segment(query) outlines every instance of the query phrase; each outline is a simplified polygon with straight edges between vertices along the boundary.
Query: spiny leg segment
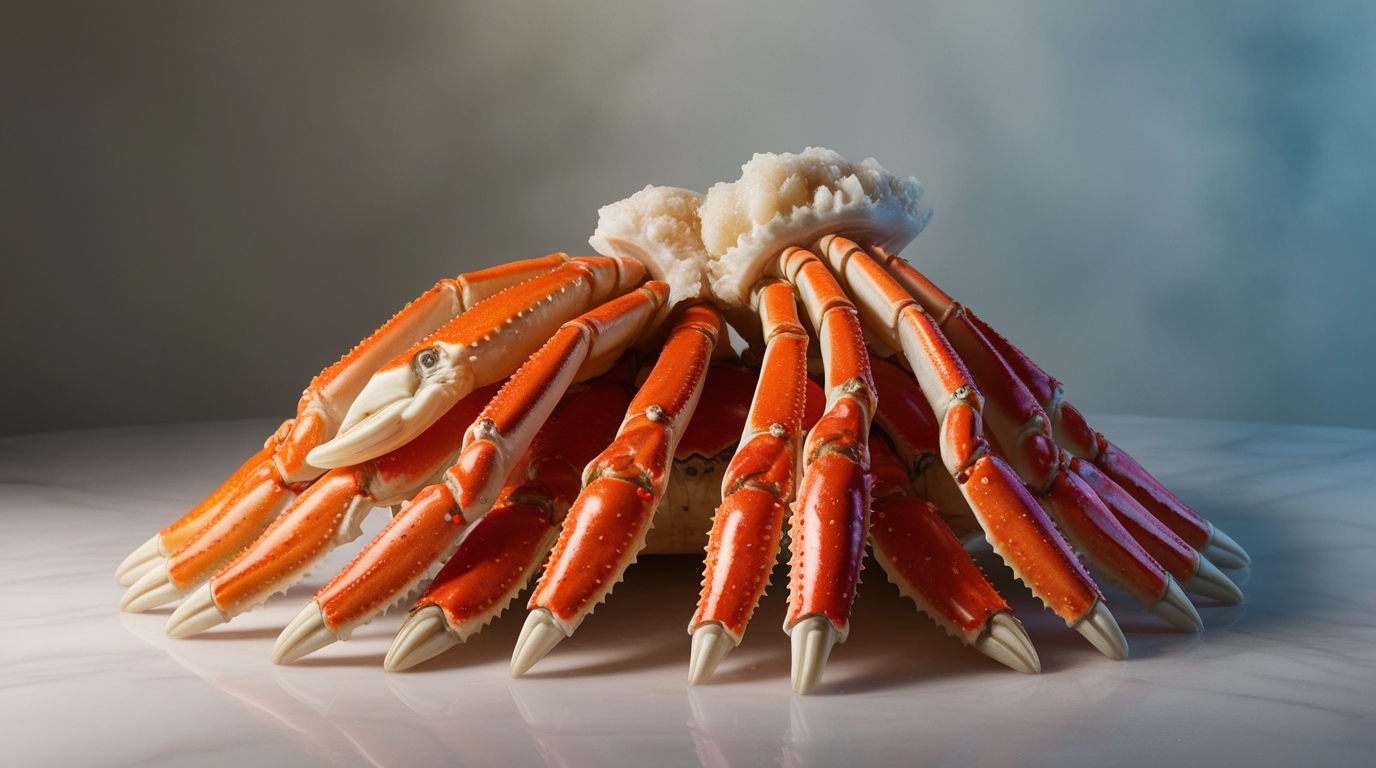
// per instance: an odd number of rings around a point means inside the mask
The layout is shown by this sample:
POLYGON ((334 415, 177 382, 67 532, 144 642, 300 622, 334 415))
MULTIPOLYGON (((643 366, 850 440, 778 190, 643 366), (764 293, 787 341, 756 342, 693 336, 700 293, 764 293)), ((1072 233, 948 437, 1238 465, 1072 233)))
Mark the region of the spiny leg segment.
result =
POLYGON ((720 336, 725 333, 721 314, 709 304, 693 304, 682 309, 651 373, 632 402, 615 440, 585 469, 583 489, 565 519, 562 531, 529 602, 530 612, 512 655, 511 674, 515 677, 523 674, 561 641, 572 634, 589 612, 606 597, 643 545, 655 507, 662 496, 676 446, 696 406, 711 356, 720 336))
POLYGON ((155 535, 122 562, 115 573, 118 583, 127 587, 158 566, 236 502, 236 497, 254 495, 254 487, 264 483, 290 491, 292 485, 303 486, 319 477, 325 470, 305 462, 307 453, 333 437, 353 401, 379 366, 480 302, 504 290, 551 271, 569 259, 565 255, 557 254, 541 258, 519 261, 444 280, 412 302, 333 365, 319 373, 302 394, 295 417, 284 422, 262 449, 191 511, 155 535))

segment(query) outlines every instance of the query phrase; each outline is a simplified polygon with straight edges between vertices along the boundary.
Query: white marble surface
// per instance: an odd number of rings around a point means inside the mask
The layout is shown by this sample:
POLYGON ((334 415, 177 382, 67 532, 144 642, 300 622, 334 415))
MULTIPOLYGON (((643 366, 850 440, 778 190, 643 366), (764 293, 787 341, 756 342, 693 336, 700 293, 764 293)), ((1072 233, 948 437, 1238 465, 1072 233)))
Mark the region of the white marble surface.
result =
POLYGON ((1238 607, 1200 606, 1207 630, 1198 636, 1177 633, 1110 590, 1110 600, 1132 646, 1128 662, 1110 662, 1034 603, 986 553, 981 561, 1027 623, 1043 659, 1044 674, 1028 677, 1006 670, 943 636, 871 568, 857 602, 850 641, 836 649, 818 695, 790 696, 781 586, 768 596, 743 644, 725 663, 712 684, 691 690, 684 685, 691 614, 701 567, 689 557, 641 561, 605 605, 525 679, 507 679, 507 660, 524 611, 512 611, 471 642, 409 673, 385 674, 379 665, 401 614, 386 616, 342 643, 289 668, 270 665, 267 654, 279 629, 326 576, 324 572, 255 613, 192 640, 170 641, 161 633, 168 611, 122 616, 112 570, 122 557, 211 488, 275 425, 260 421, 54 434, 0 440, 0 762, 6 765, 403 766, 423 764, 573 766, 690 765, 1343 765, 1368 764, 1376 752, 1376 432, 1193 421, 1100 417, 1098 425, 1249 550, 1254 565, 1236 575, 1248 598, 1238 607))

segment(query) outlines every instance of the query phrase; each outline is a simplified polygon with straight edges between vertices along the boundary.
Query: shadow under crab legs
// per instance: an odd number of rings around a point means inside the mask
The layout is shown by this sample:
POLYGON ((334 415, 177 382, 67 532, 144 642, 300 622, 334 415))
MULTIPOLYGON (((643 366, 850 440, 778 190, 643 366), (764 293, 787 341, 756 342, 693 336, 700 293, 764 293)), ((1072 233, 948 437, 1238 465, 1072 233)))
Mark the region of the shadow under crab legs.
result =
POLYGON ((374 372, 383 364, 482 301, 506 289, 555 269, 569 259, 564 255, 555 255, 521 261, 444 280, 409 304, 337 362, 317 375, 303 393, 295 417, 283 423, 260 450, 196 507, 141 545, 116 568, 117 583, 128 587, 153 570, 214 521, 221 519, 234 507, 248 507, 247 513, 265 519, 259 531, 269 523, 286 497, 322 475, 324 470, 305 461, 308 452, 335 436, 342 417, 374 372))

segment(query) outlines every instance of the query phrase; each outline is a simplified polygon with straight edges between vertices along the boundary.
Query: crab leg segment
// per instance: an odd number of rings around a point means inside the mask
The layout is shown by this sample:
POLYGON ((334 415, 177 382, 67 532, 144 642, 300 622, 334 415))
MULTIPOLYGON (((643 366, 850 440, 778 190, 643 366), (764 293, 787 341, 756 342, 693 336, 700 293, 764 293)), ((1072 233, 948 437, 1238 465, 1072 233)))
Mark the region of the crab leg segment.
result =
POLYGON ((329 471, 295 500, 260 537, 185 601, 170 618, 166 631, 172 637, 187 637, 227 621, 258 606, 275 592, 283 592, 302 578, 333 549, 358 537, 362 522, 375 506, 385 506, 409 499, 455 459, 465 430, 496 391, 494 385, 474 391, 412 442, 373 461, 329 471))
POLYGON ((421 432, 472 389, 506 378, 560 328, 561 324, 641 285, 646 269, 638 262, 621 257, 591 257, 572 260, 552 271, 483 301, 387 363, 372 377, 347 412, 336 438, 310 452, 309 460, 317 466, 334 467, 358 463, 396 448, 421 432))
POLYGON ((502 492, 498 505, 473 524, 431 586, 423 593, 395 639, 384 663, 387 669, 396 671, 416 665, 467 639, 503 611, 539 567, 558 533, 558 526, 581 489, 581 470, 614 438, 624 412, 630 404, 635 368, 626 357, 621 365, 577 394, 567 398, 558 415, 547 423, 502 492))
POLYGON ((793 508, 789 609, 783 626, 793 639, 793 687, 796 693, 809 693, 818 683, 833 644, 846 640, 849 616, 862 565, 870 504, 868 433, 875 404, 873 381, 861 326, 855 309, 824 263, 811 251, 789 247, 779 258, 780 271, 797 289, 819 339, 825 370, 826 412, 809 433, 802 453, 805 469, 793 508))
POLYGON ((1247 555, 1237 544, 1173 495, 1132 459, 1089 426, 1086 420, 1063 396, 1063 387, 1006 339, 899 258, 880 251, 885 267, 928 311, 941 318, 944 329, 948 317, 958 315, 984 339, 1022 382, 1049 415, 1052 434, 1058 444, 1072 455, 1091 462, 1187 543, 1228 567, 1242 567, 1248 563, 1247 555))
POLYGON ((468 309, 501 291, 548 272, 569 259, 561 254, 507 264, 442 281, 411 303, 342 358, 315 377, 299 401, 296 417, 283 423, 259 454, 249 461, 200 504, 138 549, 117 569, 117 581, 127 586, 149 571, 220 517, 234 497, 245 494, 250 475, 258 485, 266 481, 255 473, 266 460, 275 472, 272 484, 285 486, 313 482, 324 470, 305 461, 309 452, 334 436, 348 408, 380 366, 468 309))
POLYGON ((872 435, 870 442, 874 496, 870 532, 875 557, 898 588, 950 635, 1020 672, 1039 673, 1040 661, 1023 627, 939 515, 934 505, 917 497, 902 463, 882 435, 872 435))
POLYGON ((1094 465, 1077 457, 1071 457, 1068 466, 1069 471, 1079 476, 1103 502, 1118 521, 1145 550, 1187 591, 1217 600, 1226 604, 1234 604, 1241 601, 1242 595, 1234 583, 1221 573, 1216 566, 1189 545, 1144 508, 1129 494, 1094 465))
POLYGON ((940 428, 930 404, 912 376, 892 362, 874 356, 871 361, 880 405, 874 419, 881 426, 906 468, 917 496, 935 505, 947 526, 962 540, 968 535, 978 535, 978 522, 956 482, 940 463, 940 428))
POLYGON ((275 433, 260 450, 251 457, 208 497, 177 521, 164 528, 128 556, 116 570, 116 581, 123 586, 130 586, 148 573, 164 563, 165 559, 206 527, 235 495, 246 480, 263 464, 270 461, 281 439, 275 433))
POLYGON ((571 634, 597 603, 604 599, 643 545, 655 507, 661 497, 678 441, 695 408, 714 347, 723 331, 722 315, 710 305, 696 304, 682 310, 651 374, 634 399, 615 440, 585 469, 583 490, 571 508, 547 566, 529 602, 531 610, 512 656, 511 675, 521 676, 560 641, 571 634))
POLYGON ((688 631, 693 636, 689 680, 694 686, 707 680, 729 651, 740 643, 746 624, 765 589, 778 552, 786 506, 793 496, 807 392, 807 335, 797 316, 795 291, 786 283, 771 280, 756 289, 755 297, 766 346, 760 375, 739 447, 724 474, 722 486, 723 501, 715 515, 707 549, 706 566, 701 597, 688 631))
POLYGON ((460 455, 445 477, 445 490, 428 489, 424 505, 416 504, 400 515, 305 607, 280 639, 274 653, 278 661, 289 662, 340 638, 413 589, 431 571, 431 564, 447 560, 466 524, 478 519, 494 505, 504 482, 587 360, 617 355, 638 338, 668 297, 668 285, 654 281, 564 324, 519 370, 469 426, 460 455))
POLYGON ((460 462, 449 472, 450 484, 467 522, 472 522, 488 510, 510 472, 509 468, 524 452, 576 376, 583 372, 588 361, 615 359, 640 336, 670 297, 668 284, 652 280, 643 287, 564 324, 542 348, 527 361, 468 432, 460 462))
POLYGON ((1089 575, 1011 468, 991 450, 983 435, 982 414, 983 400, 957 354, 932 319, 911 296, 854 243, 839 237, 825 237, 817 245, 865 312, 865 320, 892 347, 902 351, 940 424, 942 458, 976 515, 992 548, 1043 603, 1111 658, 1126 658, 1126 641, 1089 575))

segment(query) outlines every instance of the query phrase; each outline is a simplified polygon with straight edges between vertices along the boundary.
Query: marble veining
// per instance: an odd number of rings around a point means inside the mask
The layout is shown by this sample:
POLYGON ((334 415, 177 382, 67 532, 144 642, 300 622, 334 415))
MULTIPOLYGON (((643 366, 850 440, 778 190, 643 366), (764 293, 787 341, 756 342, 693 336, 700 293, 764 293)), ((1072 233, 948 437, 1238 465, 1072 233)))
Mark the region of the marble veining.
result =
MULTIPOLYGON (((1094 422, 1191 504, 1238 539, 1254 558, 1251 569, 1232 573, 1248 597, 1240 606, 1199 605, 1206 632, 1183 635, 1106 589, 1132 648, 1127 663, 1109 662, 1034 602, 987 550, 978 560, 1025 621, 1043 659, 1043 675, 1021 676, 959 646, 913 609, 871 564, 856 604, 851 639, 836 649, 818 696, 790 695, 781 571, 742 644, 708 686, 686 688, 687 634, 702 564, 690 556, 641 560, 604 606, 530 675, 512 682, 505 669, 524 611, 514 610, 464 645, 408 673, 385 674, 380 663, 403 614, 395 612, 292 667, 273 666, 267 656, 277 633, 315 589, 362 545, 336 552, 309 580, 256 612, 190 640, 169 641, 161 629, 170 611, 120 615, 113 569, 125 554, 215 486, 276 424, 248 421, 23 436, 0 440, 0 735, 5 764, 44 766, 133 764, 210 766, 454 764, 559 766, 948 765, 1351 765, 1371 761, 1376 741, 1376 431, 1101 416, 1094 422)), ((380 512, 364 532, 381 527, 380 512)))

